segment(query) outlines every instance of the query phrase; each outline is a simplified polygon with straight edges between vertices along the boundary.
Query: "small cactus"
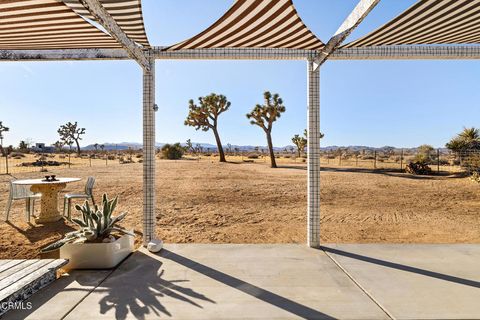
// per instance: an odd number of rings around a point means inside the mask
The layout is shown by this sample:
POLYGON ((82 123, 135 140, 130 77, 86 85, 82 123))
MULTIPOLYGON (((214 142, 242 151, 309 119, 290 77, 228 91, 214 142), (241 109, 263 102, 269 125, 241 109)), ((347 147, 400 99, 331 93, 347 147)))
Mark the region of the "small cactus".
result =
POLYGON ((82 206, 76 204, 75 208, 82 213, 82 219, 77 219, 75 218, 71 220, 78 225, 81 229, 73 232, 67 233, 64 238, 42 249, 41 252, 47 252, 55 250, 68 243, 91 242, 109 237, 111 232, 113 231, 134 236, 132 233, 115 225, 124 219, 127 213, 122 213, 117 216, 112 216, 119 198, 117 197, 110 201, 105 193, 102 198, 102 207, 100 208, 95 204, 92 208, 87 200, 82 206))

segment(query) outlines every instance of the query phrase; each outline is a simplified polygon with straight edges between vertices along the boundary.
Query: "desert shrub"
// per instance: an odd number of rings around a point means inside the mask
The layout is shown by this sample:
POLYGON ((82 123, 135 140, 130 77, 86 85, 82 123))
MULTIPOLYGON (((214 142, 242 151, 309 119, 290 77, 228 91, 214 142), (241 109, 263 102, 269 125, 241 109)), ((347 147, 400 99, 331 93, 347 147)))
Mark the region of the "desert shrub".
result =
POLYGON ((450 161, 446 159, 440 159, 439 162, 439 164, 445 166, 450 165, 450 161))
POLYGON ((127 164, 134 163, 133 159, 130 157, 126 157, 126 158, 122 156, 120 157, 119 158, 119 163, 122 164, 127 164))
POLYGON ((60 160, 61 159, 65 159, 67 157, 64 155, 59 155, 60 160))
POLYGON ((413 158, 413 162, 426 164, 430 164, 431 163, 431 159, 429 155, 425 154, 421 153, 423 154, 418 154, 413 158))
POLYGON ((136 157, 138 159, 143 158, 143 154, 137 154, 136 157))
POLYGON ((113 155, 108 155, 107 158, 109 160, 115 160, 115 156, 113 155))
POLYGON ((172 145, 170 144, 165 144, 162 148, 161 150, 162 154, 162 158, 166 159, 173 160, 181 159, 183 155, 184 152, 184 148, 179 144, 181 143, 176 143, 172 145))
POLYGON ((285 155, 284 154, 283 158, 289 159, 293 157, 290 155, 285 155))
POLYGON ((361 159, 364 160, 373 160, 376 158, 372 155, 364 155, 366 156, 362 156, 361 159))
POLYGON ((250 159, 259 159, 259 155, 255 154, 251 154, 250 156, 249 154, 247 158, 250 159))
POLYGON ((470 179, 473 181, 477 183, 480 183, 480 173, 477 171, 475 171, 471 174, 470 179))
POLYGON ((26 156, 22 153, 18 152, 12 152, 10 155, 10 157, 12 157, 16 159, 18 158, 22 158, 26 156))

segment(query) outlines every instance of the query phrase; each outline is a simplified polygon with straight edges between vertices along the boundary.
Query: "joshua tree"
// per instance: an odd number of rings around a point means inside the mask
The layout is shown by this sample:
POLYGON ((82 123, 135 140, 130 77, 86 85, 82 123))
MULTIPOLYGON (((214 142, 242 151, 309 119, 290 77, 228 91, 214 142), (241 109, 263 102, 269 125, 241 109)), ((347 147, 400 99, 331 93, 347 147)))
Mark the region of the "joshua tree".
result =
POLYGON ((228 110, 231 104, 225 96, 212 93, 205 97, 198 97, 199 105, 195 104, 193 99, 189 101, 189 113, 184 123, 185 125, 195 127, 196 130, 202 129, 205 132, 211 129, 213 131, 220 157, 220 162, 226 162, 225 156, 218 131, 218 118, 220 114, 228 110))
POLYGON ((103 144, 98 147, 103 151, 105 150, 105 145, 103 144))
POLYGON ((98 142, 97 144, 96 142, 93 146, 96 152, 98 150, 99 146, 98 142))
POLYGON ((69 140, 76 143, 77 151, 78 154, 82 153, 81 152, 79 141, 82 140, 81 135, 85 135, 85 128, 79 128, 77 122, 73 123, 69 122, 67 124, 63 125, 61 125, 59 129, 57 131, 59 134, 62 142, 63 142, 68 145, 67 141, 69 140))
POLYGON ((186 145, 185 150, 189 152, 195 153, 195 148, 193 147, 193 143, 192 145, 191 139, 189 139, 186 141, 186 145))
POLYGON ((298 157, 300 157, 302 152, 304 152, 305 148, 307 144, 307 139, 297 134, 292 138, 292 142, 296 145, 298 154, 298 157))
POLYGON ((227 145, 227 153, 231 154, 232 152, 232 146, 229 142, 227 145))
POLYGON ((196 144, 195 151, 196 149, 196 152, 201 154, 202 152, 203 154, 203 148, 201 144, 196 144))
POLYGON ((264 105, 257 104, 254 109, 250 113, 246 115, 248 119, 251 119, 251 124, 256 125, 263 129, 266 135, 271 161, 271 167, 276 169, 277 165, 276 164, 271 135, 273 124, 281 115, 286 109, 284 105, 283 106, 283 101, 278 94, 272 94, 268 91, 264 93, 264 105))
POLYGON ((18 148, 20 152, 28 152, 29 146, 27 142, 23 140, 21 141, 20 142, 18 148))
MULTIPOLYGON (((308 132, 306 128, 304 131, 304 137, 307 138, 308 136, 308 132)), ((325 135, 324 134, 320 132, 320 139, 324 138, 325 135)))
POLYGON ((56 141, 53 145, 53 146, 56 150, 58 152, 62 151, 62 150, 64 146, 64 144, 60 141, 56 141))
POLYGON ((4 147, 3 146, 4 132, 8 132, 9 130, 9 128, 4 126, 2 121, 0 121, 0 146, 4 147))

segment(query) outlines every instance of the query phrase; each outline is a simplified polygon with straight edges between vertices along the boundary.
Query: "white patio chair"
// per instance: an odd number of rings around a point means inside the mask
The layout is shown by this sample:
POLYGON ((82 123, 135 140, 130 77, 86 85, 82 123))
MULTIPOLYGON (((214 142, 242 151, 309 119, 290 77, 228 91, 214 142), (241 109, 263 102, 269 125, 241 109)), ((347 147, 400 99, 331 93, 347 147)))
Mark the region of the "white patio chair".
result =
POLYGON ((88 177, 85 187, 85 193, 81 194, 65 194, 64 199, 64 205, 63 216, 67 215, 67 219, 71 220, 71 208, 72 200, 75 199, 83 199, 90 200, 94 203, 93 190, 95 182, 95 178, 93 177, 88 177))
POLYGON ((38 193, 34 193, 30 190, 28 185, 21 185, 13 184, 11 180, 9 183, 10 187, 9 197, 7 201, 5 216, 5 221, 8 221, 11 208, 13 201, 18 200, 25 200, 26 208, 25 215, 27 222, 30 222, 31 215, 34 215, 34 210, 35 200, 40 199, 42 194, 38 193))

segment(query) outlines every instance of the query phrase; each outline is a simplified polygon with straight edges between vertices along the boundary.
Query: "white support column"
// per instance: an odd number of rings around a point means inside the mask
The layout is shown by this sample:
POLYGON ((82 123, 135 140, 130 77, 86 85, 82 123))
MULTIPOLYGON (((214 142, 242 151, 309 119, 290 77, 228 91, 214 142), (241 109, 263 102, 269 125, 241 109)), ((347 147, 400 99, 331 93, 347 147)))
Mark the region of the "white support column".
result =
POLYGON ((320 247, 320 68, 316 68, 314 60, 308 60, 308 133, 307 137, 308 141, 308 192, 307 209, 307 242, 309 247, 316 248, 320 247))
POLYGON ((155 60, 149 56, 149 68, 143 68, 143 236, 144 246, 152 240, 156 238, 155 231, 156 220, 155 205, 155 160, 156 156, 155 141, 155 60))

